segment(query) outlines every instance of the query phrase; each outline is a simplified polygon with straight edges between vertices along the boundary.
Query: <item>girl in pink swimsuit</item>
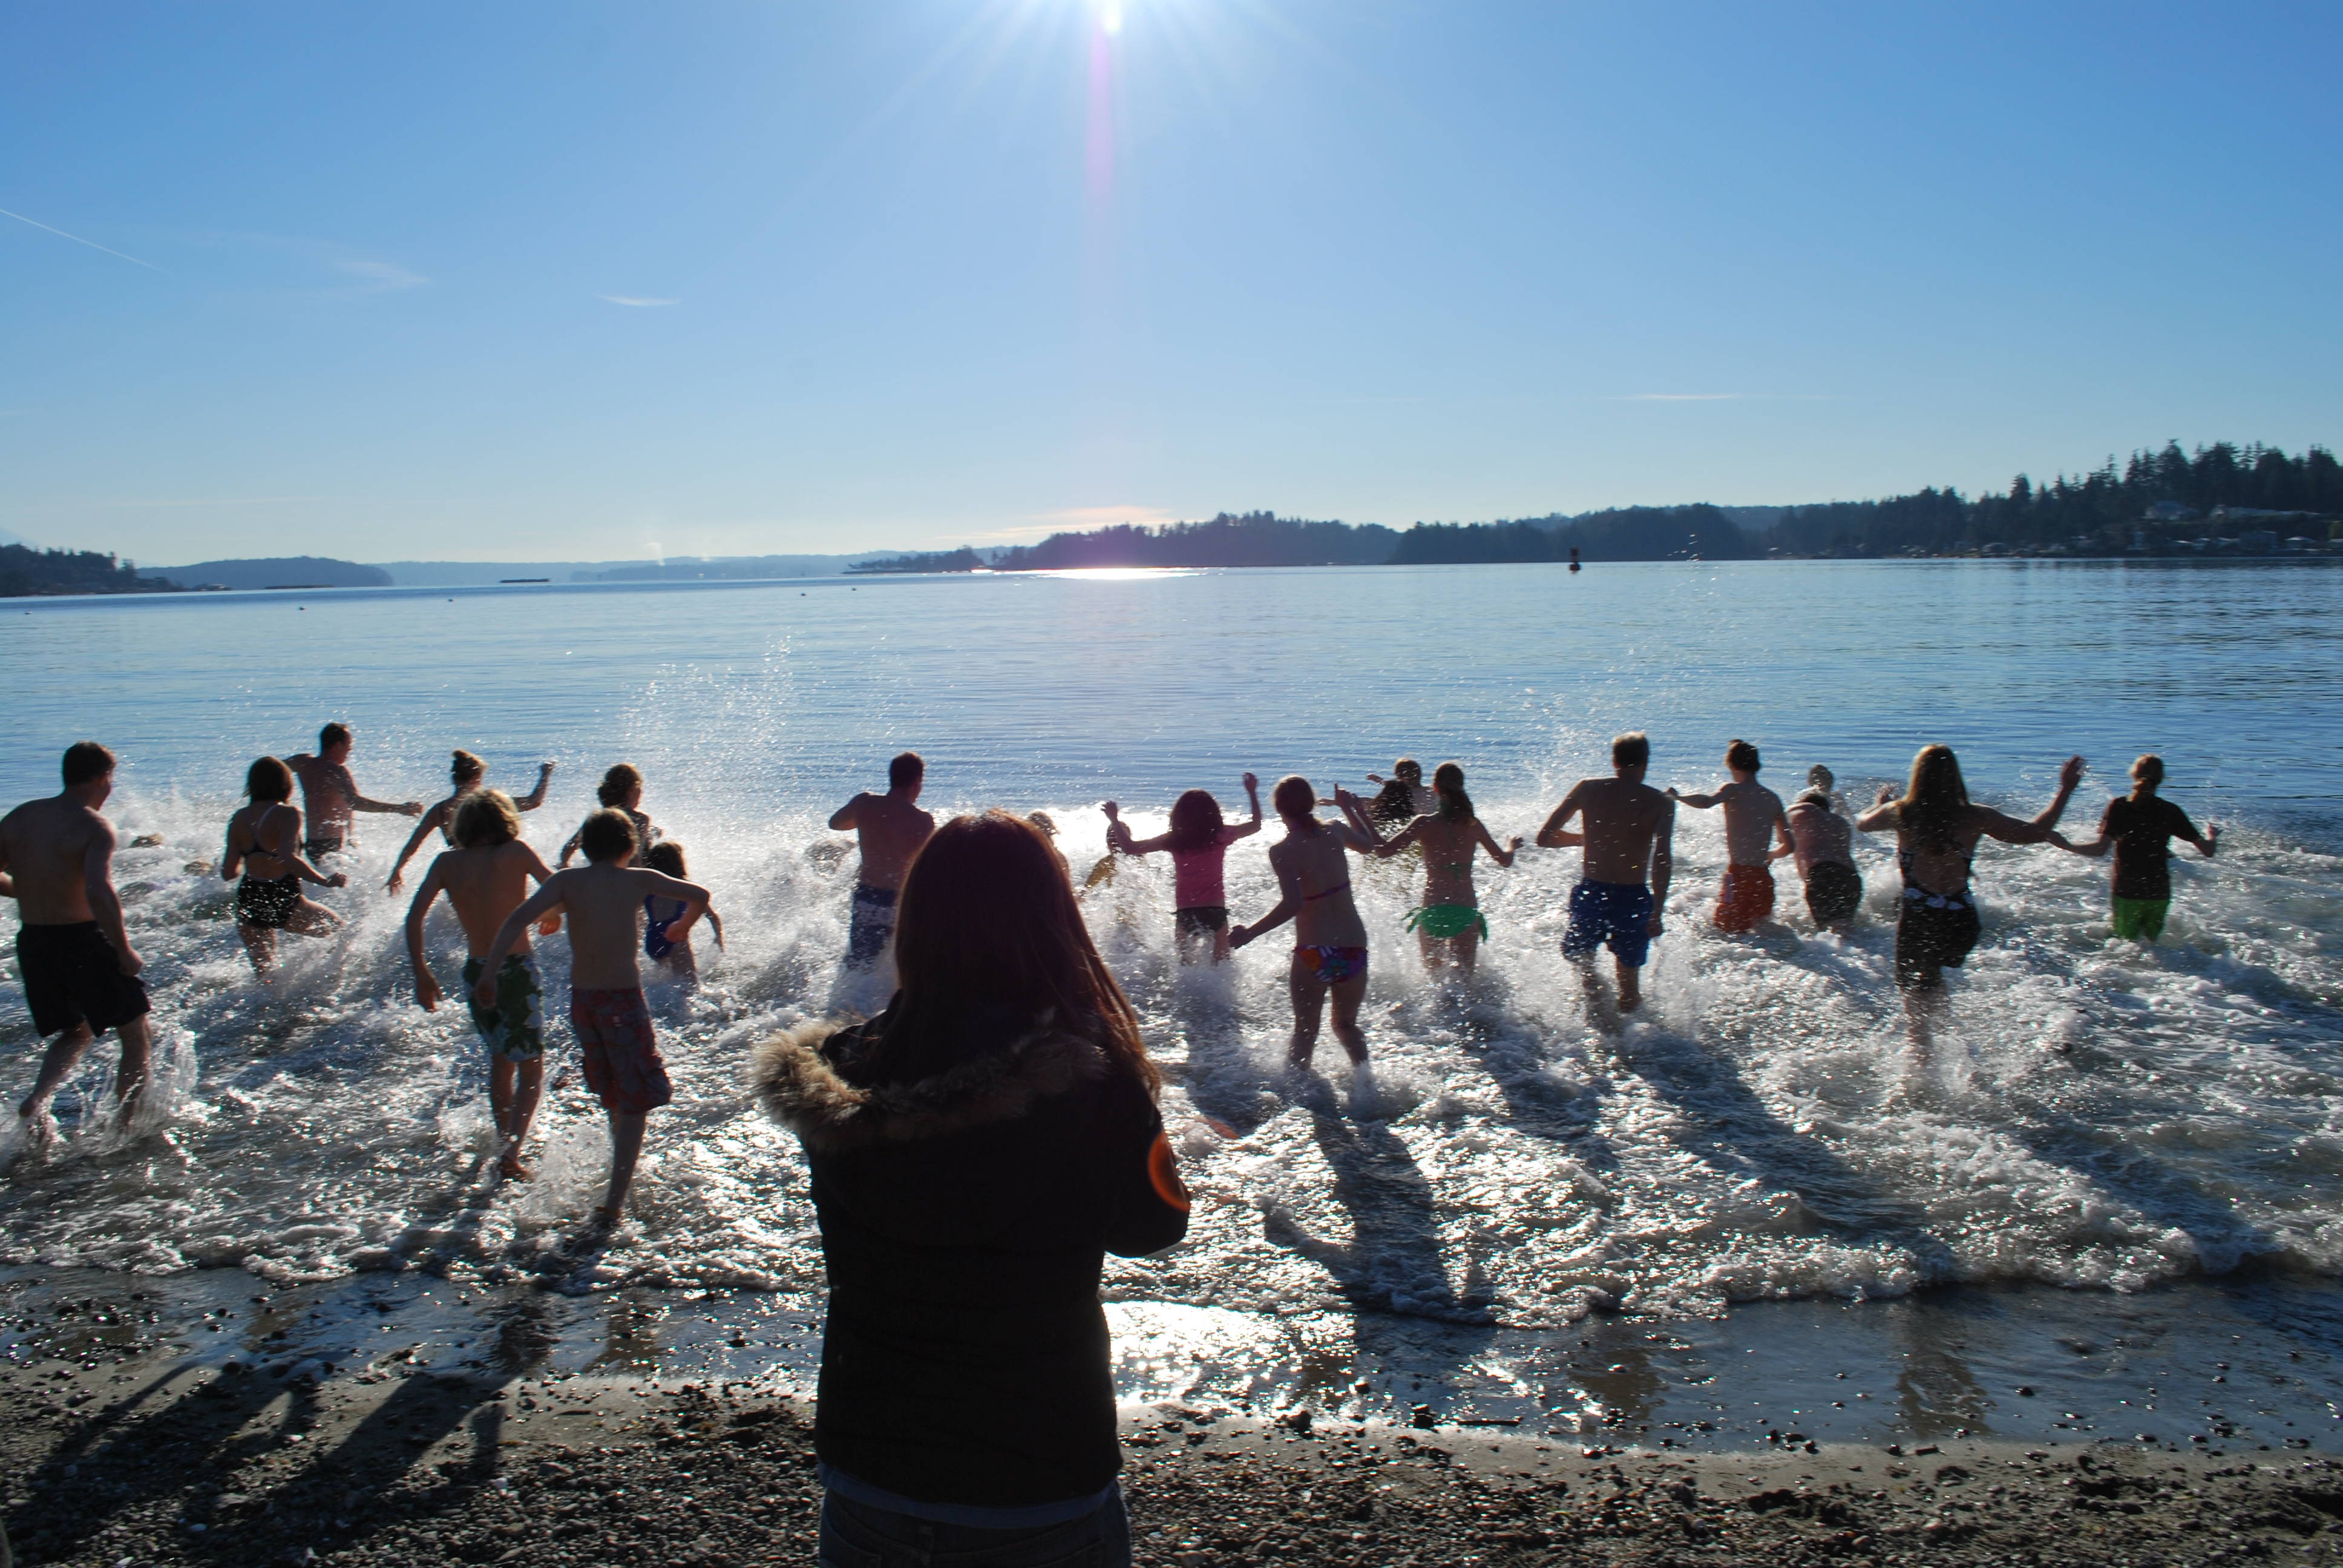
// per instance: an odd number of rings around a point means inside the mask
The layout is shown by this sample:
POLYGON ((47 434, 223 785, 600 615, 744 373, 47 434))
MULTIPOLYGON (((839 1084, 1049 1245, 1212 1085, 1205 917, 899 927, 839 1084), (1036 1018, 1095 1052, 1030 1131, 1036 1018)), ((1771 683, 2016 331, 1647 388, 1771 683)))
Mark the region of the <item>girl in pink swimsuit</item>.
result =
POLYGON ((1204 789, 1188 789, 1179 797, 1171 812, 1169 831, 1145 840, 1134 840, 1128 826, 1120 819, 1118 804, 1110 800, 1101 807, 1110 820, 1107 838, 1111 849, 1135 857, 1163 849, 1172 856, 1175 881, 1175 934, 1182 964, 1193 964, 1201 941, 1209 937, 1213 964, 1226 960, 1230 951, 1223 871, 1227 846, 1261 829, 1262 816, 1256 776, 1247 771, 1242 779, 1252 812, 1249 822, 1226 824, 1218 800, 1204 789))

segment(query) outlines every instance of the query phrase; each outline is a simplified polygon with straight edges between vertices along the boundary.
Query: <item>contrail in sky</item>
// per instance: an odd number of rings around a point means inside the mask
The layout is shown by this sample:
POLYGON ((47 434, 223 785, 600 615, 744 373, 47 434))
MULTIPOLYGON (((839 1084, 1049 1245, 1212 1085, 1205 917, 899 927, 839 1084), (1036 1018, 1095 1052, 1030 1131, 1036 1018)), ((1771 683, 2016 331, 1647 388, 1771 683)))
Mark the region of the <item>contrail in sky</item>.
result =
POLYGON ((0 208, 0 216, 5 216, 125 260, 160 272, 166 271, 154 264, 110 248, 8 210, 0 208))

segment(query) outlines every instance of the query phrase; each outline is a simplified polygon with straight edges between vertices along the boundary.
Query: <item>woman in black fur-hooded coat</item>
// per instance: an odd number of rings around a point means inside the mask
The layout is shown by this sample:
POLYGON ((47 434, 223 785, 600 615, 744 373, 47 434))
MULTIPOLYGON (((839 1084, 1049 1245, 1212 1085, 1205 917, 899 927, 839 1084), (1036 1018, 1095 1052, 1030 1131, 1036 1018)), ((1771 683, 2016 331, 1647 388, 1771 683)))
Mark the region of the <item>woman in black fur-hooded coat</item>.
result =
POLYGON ((881 1015, 860 1026, 812 1025, 767 1041, 754 1053, 750 1086, 769 1114, 799 1136, 809 1168, 830 1287, 815 1428, 826 1497, 821 1525, 823 1562, 875 1561, 890 1547, 986 1559, 1058 1544, 1105 1565, 1128 1562, 1107 1327, 1098 1294, 1104 1252, 1138 1256, 1172 1245, 1185 1234, 1188 1203, 1154 1100, 1160 1081, 1141 1047, 1134 1014, 1092 945, 1065 877, 1045 839, 1028 823, 998 811, 947 822, 920 852, 904 879, 895 943, 901 988, 881 1015))

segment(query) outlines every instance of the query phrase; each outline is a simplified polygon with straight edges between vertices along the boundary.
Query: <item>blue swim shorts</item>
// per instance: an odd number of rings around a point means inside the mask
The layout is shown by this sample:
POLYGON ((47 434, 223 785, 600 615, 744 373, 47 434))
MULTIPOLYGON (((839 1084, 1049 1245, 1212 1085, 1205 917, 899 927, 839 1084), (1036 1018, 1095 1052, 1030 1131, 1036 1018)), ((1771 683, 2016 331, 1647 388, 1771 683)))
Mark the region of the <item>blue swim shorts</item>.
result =
POLYGON ((1565 959, 1582 960, 1592 955, 1597 948, 1606 946, 1620 963, 1631 968, 1642 968, 1646 962, 1650 940, 1648 928, 1654 908, 1651 890, 1644 884, 1616 884, 1588 879, 1578 882, 1569 897, 1567 923, 1561 949, 1565 959))
POLYGON ((899 891, 858 884, 851 899, 847 967, 854 969, 868 969, 876 966, 893 934, 899 891))

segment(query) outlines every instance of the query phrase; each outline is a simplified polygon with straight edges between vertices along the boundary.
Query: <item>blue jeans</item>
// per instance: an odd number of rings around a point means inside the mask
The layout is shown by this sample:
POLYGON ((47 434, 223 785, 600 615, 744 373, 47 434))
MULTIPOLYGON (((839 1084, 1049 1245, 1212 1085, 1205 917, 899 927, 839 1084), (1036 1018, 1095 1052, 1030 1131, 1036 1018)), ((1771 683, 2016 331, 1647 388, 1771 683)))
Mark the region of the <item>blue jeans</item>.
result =
POLYGON ((943 1523, 853 1502, 826 1491, 820 1521, 817 1568, 1131 1568, 1131 1550, 1128 1522, 1119 1488, 1094 1513, 1073 1520, 1031 1529, 996 1530, 943 1523))

